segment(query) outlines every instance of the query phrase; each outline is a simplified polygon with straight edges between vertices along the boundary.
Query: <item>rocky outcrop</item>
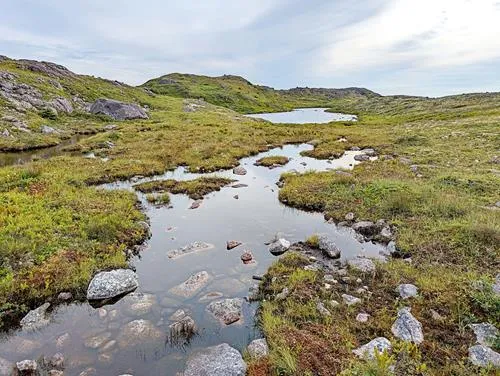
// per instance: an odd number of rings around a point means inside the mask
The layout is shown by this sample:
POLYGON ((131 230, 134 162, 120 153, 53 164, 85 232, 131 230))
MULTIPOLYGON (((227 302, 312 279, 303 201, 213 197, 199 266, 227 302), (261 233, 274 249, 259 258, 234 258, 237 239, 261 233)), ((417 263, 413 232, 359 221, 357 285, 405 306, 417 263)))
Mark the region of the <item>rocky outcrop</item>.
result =
POLYGON ((23 59, 16 61, 19 68, 30 71, 47 75, 52 77, 59 78, 63 78, 76 77, 76 75, 65 67, 64 66, 49 62, 23 59))
POLYGON ((242 298, 235 298, 231 299, 223 299, 211 302, 207 307, 207 311, 211 314, 217 319, 226 325, 229 325, 238 321, 242 318, 242 308, 244 301, 242 298))
POLYGON ((193 355, 188 359, 184 373, 184 376, 245 376, 247 367, 240 353, 226 343, 224 343, 219 345, 207 348, 193 355))
POLYGON ((397 318, 392 326, 391 330, 394 336, 408 342, 412 342, 416 344, 420 344, 424 339, 421 323, 411 314, 409 307, 405 307, 400 309, 397 314, 397 318))
POLYGON ((134 290, 138 287, 138 278, 135 272, 129 269, 116 269, 116 270, 101 272, 94 276, 89 285, 87 292, 87 300, 97 300, 110 299, 130 292, 134 290))
POLYGON ((110 99, 101 98, 97 100, 92 104, 90 108, 90 112, 94 114, 99 114, 106 115, 116 120, 146 119, 148 118, 147 112, 136 104, 126 103, 110 99))
POLYGON ((476 337, 476 343, 486 346, 493 346, 496 339, 500 336, 500 332, 494 325, 487 323, 482 323, 478 324, 471 324, 469 325, 473 331, 476 337))

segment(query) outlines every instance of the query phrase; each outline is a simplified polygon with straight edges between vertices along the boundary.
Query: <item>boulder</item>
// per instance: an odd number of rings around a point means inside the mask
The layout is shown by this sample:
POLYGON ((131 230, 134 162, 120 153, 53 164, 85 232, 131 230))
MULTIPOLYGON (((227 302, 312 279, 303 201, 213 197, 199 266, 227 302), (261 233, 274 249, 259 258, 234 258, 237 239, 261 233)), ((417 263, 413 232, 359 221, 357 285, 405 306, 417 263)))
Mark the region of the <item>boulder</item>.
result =
POLYGON ((185 297, 190 297, 194 296, 197 292, 207 284, 210 279, 210 275, 207 271, 202 271, 197 273, 190 276, 187 280, 180 284, 168 290, 173 294, 185 297))
POLYGON ((186 363, 186 368, 184 372, 184 376, 245 376, 246 374, 247 367, 240 353, 226 343, 224 343, 219 345, 207 348, 191 356, 186 363))
POLYGON ((134 290, 138 287, 138 278, 135 272, 129 269, 118 269, 114 270, 97 273, 90 282, 87 292, 87 300, 100 300, 113 298, 130 292, 134 290))
POLYGON ((376 267, 374 263, 371 259, 365 258, 356 258, 354 259, 348 260, 347 265, 348 263, 348 266, 355 270, 365 273, 371 273, 375 271, 376 267))
POLYGON ((238 321, 242 318, 242 308, 244 301, 242 298, 233 298, 231 299, 223 299, 211 302, 207 307, 206 310, 216 318, 226 325, 229 325, 238 321))
POLYGON ((268 345, 266 339, 262 338, 263 339, 256 339, 251 342, 248 346, 247 349, 248 353, 251 357, 255 359, 259 359, 264 357, 268 355, 269 351, 268 345))
POLYGON ((117 337, 117 341, 120 348, 125 348, 127 347, 144 345, 146 343, 152 343, 159 342, 164 336, 163 332, 154 326, 152 322, 147 320, 139 319, 130 322, 125 325, 120 331, 117 337))
POLYGON ((286 252, 290 247, 290 242, 285 239, 281 238, 274 241, 269 245, 269 252, 275 256, 278 256, 286 252))
POLYGON ((378 229, 374 222, 368 221, 360 221, 353 224, 352 227, 353 230, 365 236, 375 236, 378 231, 378 229))
POLYGON ((318 247, 322 252, 324 254, 328 257, 334 259, 340 258, 341 254, 341 253, 340 249, 336 246, 335 242, 330 239, 326 236, 325 237, 324 235, 319 237, 318 243, 318 247))
POLYGON ((233 174, 238 175, 245 175, 247 174, 247 170, 242 166, 238 166, 234 168, 233 169, 233 174))
POLYGON ((94 114, 100 114, 109 116, 115 120, 145 119, 148 119, 148 116, 145 110, 135 104, 127 103, 109 99, 102 98, 97 100, 92 104, 90 108, 90 112, 94 114))
POLYGON ((387 338, 383 337, 379 337, 374 339, 366 344, 352 351, 357 357, 364 359, 375 359, 375 351, 378 351, 378 353, 382 353, 385 351, 390 352, 392 347, 390 342, 387 338))
POLYGON ((480 367, 487 367, 500 368, 500 354, 496 352, 488 347, 483 345, 476 345, 469 348, 469 359, 471 362, 473 364, 480 367))
POLYGON ((209 243, 196 241, 180 248, 168 251, 167 254, 168 257, 174 259, 178 258, 187 254, 203 251, 213 249, 214 245, 209 243))
POLYGON ((397 318, 393 325, 392 324, 391 330, 394 336, 408 342, 412 342, 416 344, 420 344, 424 339, 421 323, 411 314, 409 307, 405 307, 400 309, 397 314, 397 318))
POLYGON ((476 337, 476 343, 486 346, 493 346, 496 340, 500 335, 499 331, 494 325, 487 323, 482 323, 478 324, 471 324, 469 325, 473 331, 476 337))
POLYGON ((50 323, 50 319, 47 316, 47 310, 50 306, 50 303, 44 303, 43 305, 29 312, 23 318, 20 322, 20 324, 24 330, 36 330, 46 326, 50 323))
POLYGON ((411 284, 402 284, 397 287, 397 291, 402 299, 408 299, 408 298, 417 296, 418 292, 418 288, 415 285, 411 284))

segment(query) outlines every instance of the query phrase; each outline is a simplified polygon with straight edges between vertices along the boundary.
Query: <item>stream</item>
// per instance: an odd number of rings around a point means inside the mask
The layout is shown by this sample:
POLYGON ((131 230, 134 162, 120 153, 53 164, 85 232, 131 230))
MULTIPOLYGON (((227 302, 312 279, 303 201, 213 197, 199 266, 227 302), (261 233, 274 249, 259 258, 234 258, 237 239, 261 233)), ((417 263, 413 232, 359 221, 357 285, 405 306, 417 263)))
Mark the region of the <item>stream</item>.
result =
POLYGON ((145 375, 173 375, 183 371, 187 357, 195 350, 226 342, 242 352, 250 341, 261 336, 255 325, 254 314, 259 304, 245 302, 243 306, 243 319, 233 324, 225 326, 211 316, 205 309, 214 296, 226 298, 247 297, 250 289, 256 282, 252 280, 252 275, 262 275, 277 258, 269 253, 267 243, 277 235, 292 242, 301 241, 315 233, 327 234, 341 248, 343 261, 359 255, 377 257, 383 247, 372 243, 359 243, 349 228, 339 228, 325 221, 323 215, 290 208, 279 202, 277 182, 282 173, 293 170, 302 173, 310 170, 351 169, 358 163, 353 157, 361 152, 347 151, 340 159, 322 160, 301 156, 301 152, 312 149, 311 144, 286 145, 239 161, 248 172, 245 176, 237 176, 230 170, 207 174, 188 173, 181 167, 155 177, 102 185, 97 189, 124 189, 134 191, 133 185, 154 179, 190 180, 202 176, 222 176, 237 180, 248 187, 235 188, 228 186, 206 196, 198 209, 188 209, 193 201, 184 195, 171 195, 170 207, 150 205, 144 194, 136 192, 150 221, 152 235, 143 252, 131 259, 131 265, 135 268, 139 278, 139 289, 115 303, 96 309, 86 303, 70 303, 57 306, 51 314, 51 324, 37 331, 31 332, 18 329, 0 335, 0 356, 12 362, 63 353, 65 375, 78 375, 86 370, 91 374, 115 376, 122 374, 145 375), (181 308, 195 320, 198 330, 197 334, 189 340, 173 341, 169 337, 170 316, 181 308), (191 297, 182 297, 169 290, 199 271, 207 271, 211 278, 206 285, 191 297), (127 323, 138 320, 162 333, 161 337, 146 335, 139 343, 127 333, 127 323), (214 248, 172 259, 167 256, 168 251, 182 247, 195 241, 210 243, 214 248), (288 156, 291 160, 287 165, 271 169, 253 165, 259 158, 273 155, 288 156), (244 250, 250 250, 256 262, 244 265, 240 258, 244 250), (244 243, 233 250, 226 250, 226 243, 229 239, 244 243))

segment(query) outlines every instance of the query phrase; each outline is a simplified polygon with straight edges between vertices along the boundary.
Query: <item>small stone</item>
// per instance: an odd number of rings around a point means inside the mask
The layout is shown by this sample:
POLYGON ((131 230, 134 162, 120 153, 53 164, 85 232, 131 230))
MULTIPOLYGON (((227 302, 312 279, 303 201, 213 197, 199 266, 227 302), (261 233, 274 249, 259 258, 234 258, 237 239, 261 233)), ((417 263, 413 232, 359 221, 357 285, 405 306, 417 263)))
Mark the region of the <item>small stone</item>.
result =
POLYGON ((138 287, 138 278, 135 272, 129 269, 117 269, 112 271, 100 272, 94 276, 89 285, 87 292, 87 300, 97 300, 108 299, 119 296, 132 291, 138 287))
POLYGON ((432 319, 436 321, 443 321, 444 319, 444 317, 438 313, 438 312, 433 309, 430 310, 432 319))
POLYGON ((169 326, 170 330, 170 335, 172 340, 176 340, 181 337, 185 338, 189 338, 196 333, 197 328, 195 323, 193 319, 189 316, 185 316, 169 326))
POLYGON ((246 184, 240 183, 238 183, 233 185, 230 187, 237 189, 237 188, 241 188, 248 187, 248 185, 246 184))
POLYGON ((340 305, 340 303, 338 301, 334 300, 330 300, 329 304, 330 304, 331 307, 336 307, 340 305))
POLYGON ((378 237, 380 241, 385 242, 390 242, 394 237, 393 233, 390 227, 388 226, 384 226, 386 227, 383 227, 378 237))
POLYGON ((237 200, 239 199, 239 195, 234 195, 233 198, 237 200))
POLYGON ((253 256, 251 252, 247 251, 240 256, 242 257, 240 257, 244 264, 248 264, 252 262, 253 260, 253 256))
POLYGON ((151 294, 139 293, 133 293, 122 299, 125 306, 125 310, 129 315, 134 316, 142 316, 148 314, 153 308, 157 304, 157 300, 155 295, 151 294))
POLYGON ((402 299, 406 299, 417 296, 418 292, 418 288, 415 285, 411 284, 402 284, 398 286, 397 291, 402 299))
POLYGON ((243 243, 238 241, 232 240, 229 241, 227 241, 226 245, 226 249, 229 250, 233 249, 237 247, 243 243))
POLYGON ((347 294, 343 294, 340 296, 342 296, 344 303, 348 305, 349 306, 361 303, 361 299, 347 294))
POLYGON ((409 306, 404 308, 401 308, 398 312, 396 320, 391 328, 391 330, 395 337, 402 339, 404 341, 412 342, 416 344, 420 344, 424 339, 421 323, 411 314, 409 306))
POLYGON ((116 340, 113 340, 109 341, 100 348, 99 351, 100 352, 105 353, 103 352, 108 352, 114 349, 117 344, 117 342, 116 340))
POLYGON ((317 302, 316 307, 319 313, 324 316, 331 316, 331 315, 330 311, 326 308, 322 302, 317 302))
POLYGON ((472 329, 476 337, 476 342, 482 345, 487 346, 493 346, 497 338, 499 338, 500 334, 499 330, 493 325, 488 323, 481 323, 479 324, 471 324, 469 325, 472 329))
POLYGON ((204 251, 213 249, 215 245, 205 242, 195 241, 180 248, 171 250, 167 252, 167 256, 172 259, 176 259, 183 256, 190 254, 204 251))
POLYGON ((363 323, 367 322, 370 316, 369 314, 365 313, 360 313, 356 316, 356 320, 359 322, 363 323))
POLYGON ((247 350, 250 356, 251 357, 255 359, 260 359, 268 355, 269 351, 268 346, 266 339, 262 338, 263 339, 256 339, 254 340, 248 345, 247 350))
POLYGON ((113 361, 113 355, 110 353, 102 353, 98 355, 98 361, 101 363, 107 364, 111 364, 113 361))
POLYGON ((53 355, 49 361, 50 366, 54 368, 61 369, 63 368, 64 364, 64 357, 62 353, 57 353, 53 355))
POLYGON ((318 242, 318 247, 327 257, 335 259, 340 258, 341 254, 340 250, 332 240, 325 236, 320 236, 318 242))
POLYGON ((381 354, 385 351, 390 352, 392 347, 390 341, 383 337, 379 337, 374 339, 368 343, 354 350, 353 349, 353 353, 360 358, 365 359, 375 359, 375 351, 381 354))
POLYGON ((117 337, 117 341, 120 348, 125 348, 127 347, 144 345, 146 343, 155 342, 159 341, 164 335, 159 329, 154 326, 152 322, 147 320, 139 319, 130 322, 123 327, 117 337))
POLYGON ((209 301, 223 297, 225 295, 221 292, 215 291, 214 292, 210 292, 200 297, 199 302, 205 302, 209 301))
POLYGON ((60 133, 56 129, 47 125, 42 125, 40 129, 41 133, 46 134, 51 134, 60 133))
POLYGON ((276 295, 276 300, 282 300, 286 299, 286 298, 289 294, 289 290, 286 286, 281 292, 276 295))
POLYGON ((348 221, 352 221, 356 218, 355 217, 354 213, 350 212, 345 215, 345 220, 348 221))
POLYGON ((269 245, 269 252, 275 256, 278 256, 286 252, 290 247, 290 242, 285 239, 281 238, 273 242, 269 245))
POLYGON ((233 169, 233 174, 238 175, 245 175, 247 174, 247 170, 242 166, 238 166, 233 169))
POLYGON ((70 292, 61 292, 58 296, 58 300, 63 301, 67 301, 71 300, 73 296, 72 295, 70 292))
POLYGON ((500 368, 500 354, 494 351, 488 347, 483 345, 476 345, 469 348, 469 359, 471 362, 473 364, 480 367, 489 367, 500 368))
POLYGON ((361 221, 353 224, 352 227, 353 230, 363 235, 368 236, 374 236, 378 231, 377 232, 377 227, 373 222, 369 221, 361 221))

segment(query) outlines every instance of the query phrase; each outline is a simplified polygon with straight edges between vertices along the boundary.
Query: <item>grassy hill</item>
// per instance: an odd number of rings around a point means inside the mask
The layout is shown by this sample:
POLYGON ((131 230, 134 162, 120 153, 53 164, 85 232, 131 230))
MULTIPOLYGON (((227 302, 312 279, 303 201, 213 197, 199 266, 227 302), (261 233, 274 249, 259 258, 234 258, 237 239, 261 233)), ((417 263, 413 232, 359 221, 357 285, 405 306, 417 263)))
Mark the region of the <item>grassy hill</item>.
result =
POLYGON ((154 93, 186 98, 201 98, 210 103, 229 108, 242 113, 256 113, 263 112, 284 111, 299 107, 328 106, 333 99, 348 97, 375 97, 379 95, 367 89, 358 88, 336 89, 321 89, 299 88, 284 90, 278 90, 265 86, 255 85, 242 77, 231 75, 225 75, 217 77, 212 77, 189 74, 172 73, 146 82, 141 86, 149 89, 154 93))

